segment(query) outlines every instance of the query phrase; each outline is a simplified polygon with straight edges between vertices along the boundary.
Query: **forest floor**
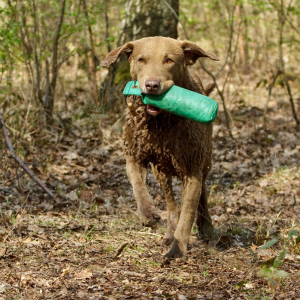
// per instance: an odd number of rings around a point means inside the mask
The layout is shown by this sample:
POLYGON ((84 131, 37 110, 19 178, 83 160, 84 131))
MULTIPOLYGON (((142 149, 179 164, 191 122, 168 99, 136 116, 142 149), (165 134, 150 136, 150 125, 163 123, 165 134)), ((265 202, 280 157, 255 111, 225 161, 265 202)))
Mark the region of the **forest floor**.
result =
MULTIPOLYGON (((169 299, 300 299, 300 131, 295 126, 288 107, 270 107, 266 126, 262 126, 262 111, 257 107, 242 104, 231 111, 235 124, 233 130, 234 140, 229 138, 226 129, 222 124, 222 112, 214 127, 213 167, 208 180, 210 213, 216 230, 216 237, 211 241, 198 239, 196 228, 193 229, 187 260, 177 259, 165 262, 162 255, 169 250, 160 244, 166 229, 166 208, 161 190, 150 171, 147 180, 149 189, 162 218, 156 228, 147 228, 142 226, 136 214, 136 205, 126 173, 119 130, 122 121, 110 116, 90 115, 80 118, 73 117, 72 126, 57 133, 39 130, 30 135, 33 140, 25 142, 23 146, 11 136, 16 148, 28 151, 27 160, 32 163, 31 169, 56 193, 56 199, 50 199, 35 183, 22 173, 6 151, 0 158, 0 299, 169 299)), ((176 198, 180 202, 181 183, 174 178, 174 190, 176 198)))

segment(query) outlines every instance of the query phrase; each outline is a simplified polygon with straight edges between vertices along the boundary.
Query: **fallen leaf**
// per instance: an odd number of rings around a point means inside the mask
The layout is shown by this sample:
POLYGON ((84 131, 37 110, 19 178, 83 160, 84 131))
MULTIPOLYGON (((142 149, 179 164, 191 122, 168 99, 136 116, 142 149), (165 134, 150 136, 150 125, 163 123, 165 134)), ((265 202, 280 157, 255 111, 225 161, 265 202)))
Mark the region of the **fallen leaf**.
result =
POLYGON ((83 270, 80 272, 75 274, 75 279, 87 279, 92 277, 93 275, 91 271, 87 269, 84 270, 83 270))
POLYGON ((6 246, 4 249, 3 247, 0 251, 0 259, 2 257, 6 254, 7 248, 6 246))
POLYGON ((40 245, 40 242, 38 241, 32 240, 29 236, 27 239, 23 241, 24 244, 33 245, 40 245))
POLYGON ((78 199, 77 191, 75 190, 71 191, 70 193, 66 194, 66 198, 70 199, 72 201, 77 201, 78 199))
POLYGON ((28 230, 34 232, 42 232, 45 230, 36 225, 28 225, 28 230))
POLYGON ((64 277, 69 274, 69 268, 65 268, 67 269, 63 269, 63 271, 60 276, 63 277, 64 277))
POLYGON ((180 275, 184 277, 189 277, 190 275, 190 273, 185 272, 181 272, 180 275))
POLYGON ((74 150, 75 151, 70 151, 66 152, 64 156, 63 157, 64 159, 69 160, 74 160, 78 158, 78 155, 76 151, 74 150))
POLYGON ((84 298, 88 295, 87 294, 85 291, 81 290, 77 293, 77 296, 80 298, 84 298))
POLYGON ((94 192, 92 190, 88 189, 84 189, 81 191, 80 198, 81 200, 88 201, 92 201, 92 200, 94 196, 94 192))

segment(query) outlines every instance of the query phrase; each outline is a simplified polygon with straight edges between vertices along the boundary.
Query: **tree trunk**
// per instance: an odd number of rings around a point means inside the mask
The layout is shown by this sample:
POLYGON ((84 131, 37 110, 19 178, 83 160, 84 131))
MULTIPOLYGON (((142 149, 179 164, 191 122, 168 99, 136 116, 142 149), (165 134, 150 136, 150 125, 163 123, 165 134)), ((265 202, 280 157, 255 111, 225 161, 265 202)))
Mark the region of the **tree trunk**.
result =
POLYGON ((239 23, 241 23, 242 24, 241 31, 239 35, 239 47, 241 60, 243 67, 243 71, 246 75, 249 71, 249 62, 248 43, 248 27, 247 18, 242 4, 236 6, 239 23))
POLYGON ((98 94, 97 81, 96 70, 95 55, 94 40, 92 28, 89 22, 88 10, 87 7, 86 0, 82 0, 83 7, 85 15, 87 21, 87 25, 89 33, 90 45, 91 53, 89 61, 89 69, 90 77, 91 83, 90 81, 93 100, 95 105, 98 106, 98 94))
MULTIPOLYGON (((176 39, 177 37, 177 21, 173 13, 167 5, 163 1, 143 0, 144 1, 137 0, 133 1, 127 1, 125 8, 126 12, 125 18, 123 20, 123 26, 119 41, 119 45, 122 45, 127 42, 136 40, 144 37, 155 36, 161 36, 170 37, 176 39)), ((179 0, 167 0, 168 4, 173 8, 178 16, 179 0)))
MULTIPOLYGON (((155 36, 161 36, 170 37, 175 39, 178 37, 177 30, 177 25, 178 21, 174 13, 175 12, 178 16, 179 6, 179 0, 164 0, 160 1, 146 0, 128 0, 125 7, 125 16, 123 20, 123 24, 118 43, 118 47, 129 41, 132 41, 146 37, 155 36)), ((121 87, 128 81, 130 80, 129 66, 125 58, 121 58, 119 61, 111 65, 109 69, 109 73, 106 78, 102 86, 101 100, 102 110, 109 110, 114 107, 118 98, 117 88, 112 89, 114 85, 121 87)))
POLYGON ((281 0, 279 4, 278 14, 279 28, 279 51, 278 69, 284 76, 285 83, 289 97, 290 102, 294 119, 297 125, 300 125, 300 121, 298 118, 293 98, 290 85, 287 79, 287 77, 285 71, 285 67, 283 57, 283 46, 282 48, 283 42, 283 28, 286 21, 287 16, 291 2, 290 3, 285 13, 284 6, 283 0, 281 0))
POLYGON ((59 38, 62 25, 64 17, 64 15, 66 0, 62 0, 61 3, 60 9, 60 13, 55 33, 53 42, 52 53, 52 77, 50 82, 49 75, 49 67, 47 66, 46 70, 48 78, 47 83, 45 98, 44 107, 45 112, 46 126, 51 127, 53 120, 53 113, 54 101, 55 91, 58 74, 59 69, 58 60, 58 52, 59 38))

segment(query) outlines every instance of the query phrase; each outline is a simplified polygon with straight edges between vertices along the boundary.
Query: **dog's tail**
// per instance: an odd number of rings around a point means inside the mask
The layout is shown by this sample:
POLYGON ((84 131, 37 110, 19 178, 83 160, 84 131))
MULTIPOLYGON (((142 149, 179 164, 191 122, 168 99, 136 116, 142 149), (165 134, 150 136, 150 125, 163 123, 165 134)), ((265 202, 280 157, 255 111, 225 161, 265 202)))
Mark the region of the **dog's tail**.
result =
POLYGON ((207 85, 205 89, 205 92, 208 97, 209 95, 212 91, 213 91, 216 86, 216 84, 215 83, 211 83, 207 85))

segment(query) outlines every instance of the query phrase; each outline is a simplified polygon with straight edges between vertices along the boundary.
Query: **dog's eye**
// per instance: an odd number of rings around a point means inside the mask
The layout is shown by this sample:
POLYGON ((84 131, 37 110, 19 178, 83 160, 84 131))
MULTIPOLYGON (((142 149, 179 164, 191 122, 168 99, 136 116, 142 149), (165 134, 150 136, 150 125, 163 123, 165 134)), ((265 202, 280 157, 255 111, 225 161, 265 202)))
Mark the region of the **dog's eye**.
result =
POLYGON ((169 58, 167 58, 165 62, 165 63, 169 64, 174 62, 169 58))
POLYGON ((145 60, 143 58, 139 58, 138 61, 138 62, 145 63, 145 60))

